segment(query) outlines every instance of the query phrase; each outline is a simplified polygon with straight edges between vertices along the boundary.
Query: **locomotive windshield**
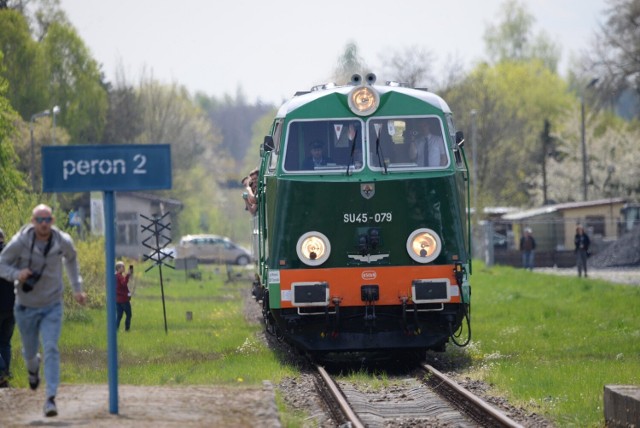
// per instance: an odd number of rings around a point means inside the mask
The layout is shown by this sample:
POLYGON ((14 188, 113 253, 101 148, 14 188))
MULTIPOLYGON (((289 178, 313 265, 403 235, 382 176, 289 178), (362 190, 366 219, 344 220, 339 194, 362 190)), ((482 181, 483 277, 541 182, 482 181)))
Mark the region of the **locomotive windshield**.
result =
POLYGON ((404 117, 370 118, 364 126, 361 120, 337 119, 302 121, 293 121, 288 126, 284 163, 284 171, 307 173, 314 171, 331 172, 339 173, 347 170, 357 172, 363 169, 365 162, 372 170, 392 170, 446 168, 449 164, 449 154, 446 146, 442 123, 438 117, 404 117))
POLYGON ((358 120, 318 120, 314 121, 296 121, 291 123, 288 130, 284 166, 285 171, 307 171, 322 170, 345 171, 348 165, 353 170, 362 169, 363 163, 362 138, 362 122, 358 120))

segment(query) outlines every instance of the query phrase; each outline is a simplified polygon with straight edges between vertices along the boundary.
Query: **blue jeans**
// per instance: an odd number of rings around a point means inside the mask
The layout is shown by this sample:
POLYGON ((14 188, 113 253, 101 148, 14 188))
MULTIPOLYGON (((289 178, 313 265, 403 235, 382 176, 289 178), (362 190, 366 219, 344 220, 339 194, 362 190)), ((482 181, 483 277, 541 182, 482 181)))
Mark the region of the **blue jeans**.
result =
POLYGON ((534 251, 532 250, 530 251, 523 251, 522 256, 522 258, 523 268, 532 270, 534 266, 535 257, 534 256, 534 251))
POLYGON ((0 313, 0 377, 4 374, 9 375, 11 359, 11 341, 14 331, 15 321, 13 311, 6 311, 2 310, 0 313))
POLYGON ((22 343, 22 352, 28 372, 36 372, 39 368, 38 360, 39 336, 42 340, 42 345, 44 352, 44 375, 46 383, 46 397, 55 396, 60 380, 60 359, 58 343, 61 332, 63 313, 63 303, 59 302, 52 305, 40 308, 31 308, 16 304, 14 310, 16 322, 21 335, 22 343))

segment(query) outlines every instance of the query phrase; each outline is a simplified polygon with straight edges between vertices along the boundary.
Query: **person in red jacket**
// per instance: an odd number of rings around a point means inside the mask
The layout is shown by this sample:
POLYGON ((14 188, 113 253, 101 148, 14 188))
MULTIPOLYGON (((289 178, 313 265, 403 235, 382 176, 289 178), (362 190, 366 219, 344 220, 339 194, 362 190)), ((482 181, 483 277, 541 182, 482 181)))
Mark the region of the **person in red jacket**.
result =
POLYGON ((116 294, 117 316, 117 330, 119 327, 123 314, 126 314, 125 325, 125 331, 130 331, 132 313, 130 301, 131 299, 131 293, 128 287, 129 281, 133 273, 133 266, 129 266, 129 271, 126 275, 124 274, 125 266, 121 260, 116 263, 116 294))

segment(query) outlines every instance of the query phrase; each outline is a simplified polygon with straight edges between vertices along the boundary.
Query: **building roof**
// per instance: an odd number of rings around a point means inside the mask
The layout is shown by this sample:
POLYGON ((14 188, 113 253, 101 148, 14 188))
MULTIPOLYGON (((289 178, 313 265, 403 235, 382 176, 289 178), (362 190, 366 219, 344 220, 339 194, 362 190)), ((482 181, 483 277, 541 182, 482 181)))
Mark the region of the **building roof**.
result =
POLYGON ((547 214, 575 209, 593 207, 614 204, 622 204, 626 202, 626 199, 622 198, 610 198, 606 199, 578 202, 570 202, 544 206, 521 211, 514 213, 506 214, 502 216, 502 220, 510 220, 514 221, 526 219, 542 215, 547 214))
POLYGON ((135 198, 142 199, 154 202, 157 202, 181 208, 183 207, 183 203, 179 200, 161 197, 149 193, 139 192, 117 192, 116 196, 125 196, 135 198))

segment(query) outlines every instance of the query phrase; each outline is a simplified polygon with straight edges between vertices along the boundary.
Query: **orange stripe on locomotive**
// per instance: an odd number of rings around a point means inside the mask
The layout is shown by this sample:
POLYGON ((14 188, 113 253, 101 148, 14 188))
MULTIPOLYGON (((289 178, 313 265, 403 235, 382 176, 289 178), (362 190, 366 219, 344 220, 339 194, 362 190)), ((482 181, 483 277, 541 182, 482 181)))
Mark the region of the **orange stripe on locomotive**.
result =
POLYGON ((454 274, 454 265, 439 265, 435 266, 413 266, 377 267, 373 268, 361 267, 314 269, 302 269, 280 270, 281 309, 295 307, 290 299, 282 296, 291 296, 292 284, 302 282, 324 282, 328 284, 330 305, 333 305, 333 299, 338 298, 342 307, 349 306, 363 306, 367 303, 362 300, 361 291, 361 286, 368 285, 379 285, 379 299, 374 304, 379 305, 400 305, 404 296, 411 303, 413 281, 420 280, 448 280, 450 289, 450 299, 447 303, 461 303, 460 297, 454 274))

